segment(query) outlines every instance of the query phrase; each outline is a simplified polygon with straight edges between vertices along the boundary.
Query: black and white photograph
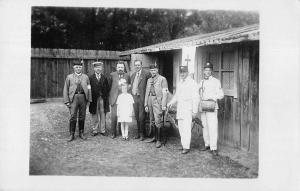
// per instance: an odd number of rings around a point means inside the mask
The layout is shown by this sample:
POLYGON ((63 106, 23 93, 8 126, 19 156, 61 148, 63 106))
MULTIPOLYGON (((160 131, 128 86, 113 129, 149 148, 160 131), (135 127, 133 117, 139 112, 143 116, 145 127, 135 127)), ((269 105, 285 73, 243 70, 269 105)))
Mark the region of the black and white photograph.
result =
POLYGON ((104 8, 32 7, 31 34, 31 48, 30 163, 30 175, 72 175, 105 176, 171 177, 230 178, 258 178, 259 116, 259 12, 211 10, 207 11, 175 9, 104 8))
POLYGON ((2 80, 4 90, 9 92, 1 102, 1 119, 3 126, 0 140, 2 160, 0 167, 0 190, 96 190, 100 189, 115 190, 159 190, 163 189, 214 190, 300 190, 299 165, 296 161, 300 158, 300 132, 299 127, 300 99, 299 55, 300 41, 300 15, 296 10, 300 8, 300 2, 291 0, 291 5, 278 0, 274 3, 275 11, 270 3, 259 1, 240 3, 230 0, 226 3, 217 1, 196 1, 160 3, 156 1, 143 4, 134 1, 120 2, 103 1, 44 3, 40 1, 24 3, 3 1, 3 12, 0 16, 4 23, 10 23, 10 27, 3 25, 1 41, 3 52, 2 80), (6 21, 4 14, 14 15, 11 11, 15 11, 15 15, 20 24, 6 21), (22 13, 20 4, 27 10, 22 13))

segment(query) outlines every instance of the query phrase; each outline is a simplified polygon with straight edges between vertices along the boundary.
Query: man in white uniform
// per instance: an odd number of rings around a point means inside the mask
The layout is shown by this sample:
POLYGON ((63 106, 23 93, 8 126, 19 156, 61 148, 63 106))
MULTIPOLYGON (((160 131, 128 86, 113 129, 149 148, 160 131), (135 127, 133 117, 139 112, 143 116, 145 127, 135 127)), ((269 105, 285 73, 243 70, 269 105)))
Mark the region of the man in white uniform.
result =
MULTIPOLYGON (((203 136, 205 144, 205 148, 201 149, 203 151, 209 150, 211 151, 213 155, 218 155, 217 150, 218 128, 218 120, 217 116, 218 112, 218 104, 216 103, 215 108, 213 112, 202 112, 200 113, 203 126, 203 136)), ((203 101, 204 100, 213 100, 213 101, 217 102, 218 99, 222 99, 224 96, 223 90, 222 90, 220 81, 212 76, 213 65, 211 63, 207 62, 204 67, 204 78, 200 83, 200 92, 203 92, 201 96, 203 101)))
POLYGON ((198 109, 199 96, 198 92, 198 88, 199 88, 196 83, 189 75, 187 66, 180 66, 180 82, 179 82, 177 87, 176 92, 172 99, 168 104, 168 108, 169 107, 177 102, 177 113, 176 117, 178 120, 178 126, 181 139, 182 149, 183 147, 182 154, 184 154, 189 153, 191 139, 192 119, 196 116, 198 109))

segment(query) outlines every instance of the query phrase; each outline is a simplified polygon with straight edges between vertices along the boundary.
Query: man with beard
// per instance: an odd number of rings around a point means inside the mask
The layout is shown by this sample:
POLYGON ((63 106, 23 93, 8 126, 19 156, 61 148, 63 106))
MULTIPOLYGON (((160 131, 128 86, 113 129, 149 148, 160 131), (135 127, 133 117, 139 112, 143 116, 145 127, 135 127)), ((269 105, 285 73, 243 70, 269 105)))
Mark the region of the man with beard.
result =
POLYGON ((168 84, 166 78, 158 74, 158 66, 155 62, 155 64, 150 65, 150 72, 152 77, 147 80, 147 84, 145 96, 145 104, 144 102, 145 110, 146 112, 150 111, 150 124, 151 126, 153 120, 154 120, 155 126, 154 132, 154 136, 151 140, 147 141, 148 143, 155 142, 156 142, 156 148, 160 148, 162 145, 162 130, 163 124, 162 117, 166 110, 167 101, 168 89, 168 84))
POLYGON ((76 127, 77 119, 77 115, 79 112, 78 119, 79 133, 79 137, 82 139, 86 139, 84 136, 84 126, 86 113, 86 109, 87 103, 92 101, 90 81, 87 75, 82 73, 82 62, 75 62, 73 65, 74 73, 68 75, 65 81, 64 89, 63 91, 64 103, 69 109, 71 114, 69 127, 71 136, 70 137, 69 142, 74 140, 74 136, 76 127))
POLYGON ((91 114, 93 124, 92 131, 92 136, 96 136, 99 132, 98 132, 100 129, 100 134, 104 136, 106 136, 106 129, 105 125, 106 125, 105 121, 106 117, 105 117, 107 112, 109 112, 109 103, 108 99, 109 93, 109 86, 107 77, 103 74, 103 62, 94 62, 92 64, 94 68, 95 73, 90 76, 89 75, 90 84, 91 82, 92 101, 89 107, 89 111, 91 114))
MULTIPOLYGON (((120 80, 123 79, 125 80, 128 85, 130 85, 130 78, 129 74, 125 73, 125 65, 124 61, 118 61, 117 66, 117 71, 110 74, 110 86, 111 86, 109 94, 109 102, 111 106, 111 129, 112 133, 111 137, 114 139, 116 137, 117 133, 117 125, 118 127, 117 120, 117 106, 116 102, 118 97, 121 93, 121 87, 120 80)), ((119 128, 118 131, 119 132, 120 132, 119 128)))

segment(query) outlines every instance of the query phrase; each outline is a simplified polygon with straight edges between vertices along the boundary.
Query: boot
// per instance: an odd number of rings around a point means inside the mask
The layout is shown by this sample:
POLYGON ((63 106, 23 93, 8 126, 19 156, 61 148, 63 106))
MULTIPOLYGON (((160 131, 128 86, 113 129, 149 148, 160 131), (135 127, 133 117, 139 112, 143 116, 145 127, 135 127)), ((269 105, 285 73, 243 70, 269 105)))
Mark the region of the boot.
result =
POLYGON ((140 136, 139 141, 144 141, 145 139, 143 133, 141 133, 140 136))
POLYGON ((156 148, 160 148, 162 146, 161 139, 161 128, 157 128, 157 137, 156 148))
POLYGON ((154 127, 154 135, 152 139, 146 141, 144 142, 149 143, 156 142, 157 138, 157 129, 156 131, 157 127, 155 125, 154 127))
POLYGON ((66 141, 69 142, 70 142, 74 140, 75 138, 74 134, 76 133, 72 132, 68 140, 66 141))
POLYGON ((70 121, 69 126, 70 136, 68 140, 66 141, 69 142, 70 142, 74 140, 75 138, 75 133, 76 125, 76 121, 70 121))
POLYGON ((79 136, 81 139, 86 140, 87 139, 84 135, 84 121, 79 121, 79 136))
POLYGON ((140 139, 140 128, 138 120, 137 123, 137 133, 134 137, 134 139, 140 139))
POLYGON ((167 134, 166 130, 168 129, 164 128, 161 130, 162 138, 162 144, 165 145, 166 145, 167 139, 167 134))

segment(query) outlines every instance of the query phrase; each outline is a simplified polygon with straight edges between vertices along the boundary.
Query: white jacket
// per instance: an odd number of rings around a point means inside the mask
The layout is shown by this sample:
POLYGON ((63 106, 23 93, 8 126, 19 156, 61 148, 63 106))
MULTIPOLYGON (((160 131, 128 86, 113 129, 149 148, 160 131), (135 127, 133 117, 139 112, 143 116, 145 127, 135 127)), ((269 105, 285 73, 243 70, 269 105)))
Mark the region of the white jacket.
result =
POLYGON ((187 117, 192 117, 192 113, 196 113, 198 112, 199 94, 199 87, 195 81, 189 76, 183 81, 181 79, 177 86, 176 92, 169 104, 173 104, 177 102, 177 119, 183 119, 187 117))

